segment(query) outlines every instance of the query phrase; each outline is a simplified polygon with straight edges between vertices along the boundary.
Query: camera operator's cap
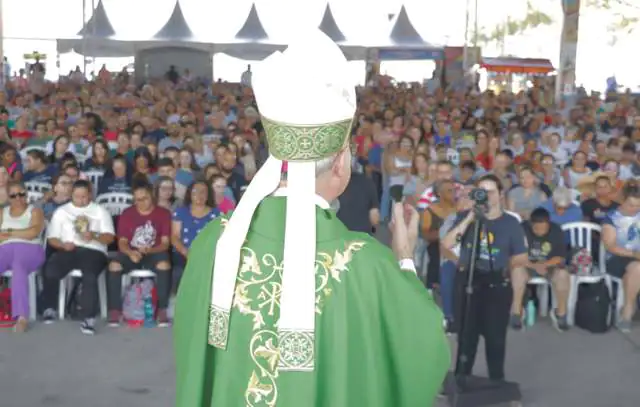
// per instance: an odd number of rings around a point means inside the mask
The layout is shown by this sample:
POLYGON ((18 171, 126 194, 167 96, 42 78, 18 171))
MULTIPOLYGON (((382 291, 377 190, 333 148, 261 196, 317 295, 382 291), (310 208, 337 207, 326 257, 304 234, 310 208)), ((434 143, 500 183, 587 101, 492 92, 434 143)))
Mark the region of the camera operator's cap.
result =
POLYGON ((283 161, 287 162, 287 184, 280 317, 277 322, 279 355, 279 370, 310 371, 314 369, 316 292, 315 268, 316 256, 316 195, 315 190, 316 162, 333 157, 348 146, 351 128, 356 109, 355 84, 348 80, 348 62, 337 45, 326 35, 316 28, 296 31, 296 38, 283 53, 275 53, 255 67, 252 84, 268 143, 270 156, 255 176, 228 222, 216 245, 208 337, 209 344, 225 350, 229 335, 230 319, 242 248, 256 208, 265 197, 273 193, 279 187, 283 161))

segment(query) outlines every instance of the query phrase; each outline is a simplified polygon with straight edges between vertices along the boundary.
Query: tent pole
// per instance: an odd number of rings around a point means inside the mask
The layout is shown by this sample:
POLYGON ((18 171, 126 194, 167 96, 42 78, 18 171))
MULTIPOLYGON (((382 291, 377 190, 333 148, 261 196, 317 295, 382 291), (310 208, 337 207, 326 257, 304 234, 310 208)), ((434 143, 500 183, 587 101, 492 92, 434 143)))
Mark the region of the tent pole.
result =
POLYGON ((0 57, 1 77, 0 82, 3 90, 5 86, 5 82, 8 78, 11 73, 9 71, 9 75, 5 75, 6 68, 5 64, 7 64, 4 59, 4 35, 3 12, 3 0, 0 0, 0 57))
POLYGON ((469 66, 468 46, 469 38, 470 13, 471 0, 466 0, 465 13, 465 27, 464 36, 463 59, 463 78, 466 78, 466 74, 468 70, 469 66))
POLYGON ((82 15, 83 21, 82 25, 83 29, 82 42, 83 69, 83 73, 86 79, 87 62, 86 55, 87 47, 86 12, 86 0, 82 0, 82 15))
POLYGON ((474 5, 474 30, 473 45, 474 49, 477 48, 479 39, 479 34, 478 13, 478 0, 475 0, 474 5))
MULTIPOLYGON (((93 39, 91 46, 93 48, 91 53, 92 57, 92 70, 95 74, 96 66, 95 50, 96 26, 96 19, 92 18, 92 33, 91 35, 93 39)), ((92 13, 92 17, 96 10, 95 0, 91 0, 92 13)))

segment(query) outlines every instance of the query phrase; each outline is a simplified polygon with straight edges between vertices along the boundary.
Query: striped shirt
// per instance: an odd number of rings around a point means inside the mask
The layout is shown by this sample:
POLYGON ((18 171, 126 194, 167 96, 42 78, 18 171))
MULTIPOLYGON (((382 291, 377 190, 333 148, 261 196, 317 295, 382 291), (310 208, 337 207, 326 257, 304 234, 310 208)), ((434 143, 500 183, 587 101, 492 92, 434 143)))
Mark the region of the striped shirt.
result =
MULTIPOLYGON (((417 203, 417 208, 423 210, 430 206, 434 202, 438 200, 433 190, 433 186, 429 186, 423 193, 417 203)), ((464 187, 462 184, 455 182, 454 184, 456 192, 458 196, 464 187)))

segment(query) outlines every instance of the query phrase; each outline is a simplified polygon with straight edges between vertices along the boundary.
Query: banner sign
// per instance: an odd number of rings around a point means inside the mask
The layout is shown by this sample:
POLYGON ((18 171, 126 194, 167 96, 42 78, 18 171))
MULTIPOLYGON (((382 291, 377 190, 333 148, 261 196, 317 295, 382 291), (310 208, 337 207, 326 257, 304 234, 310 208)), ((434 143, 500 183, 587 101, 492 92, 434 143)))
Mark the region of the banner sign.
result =
POLYGON ((385 61, 396 61, 419 60, 444 60, 444 49, 409 49, 411 48, 403 49, 383 49, 377 49, 378 56, 378 60, 385 61))

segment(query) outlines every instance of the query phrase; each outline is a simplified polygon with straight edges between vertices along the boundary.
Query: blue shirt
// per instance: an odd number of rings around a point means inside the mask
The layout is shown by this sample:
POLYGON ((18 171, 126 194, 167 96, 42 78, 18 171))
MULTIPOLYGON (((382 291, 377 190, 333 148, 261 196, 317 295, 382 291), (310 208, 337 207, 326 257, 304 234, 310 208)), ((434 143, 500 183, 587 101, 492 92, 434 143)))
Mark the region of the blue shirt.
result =
MULTIPOLYGON (((640 251, 640 212, 633 216, 628 216, 621 213, 619 209, 615 209, 608 212, 603 221, 603 225, 612 225, 616 230, 616 246, 624 248, 633 251, 640 251)), ((607 253, 608 257, 610 257, 611 253, 607 253)))
POLYGON ((144 138, 149 138, 155 141, 156 145, 158 143, 167 136, 165 130, 161 129, 157 129, 146 133, 144 138))
POLYGON ((566 209, 562 215, 558 214, 554 207, 552 199, 548 199, 548 200, 541 204, 540 207, 546 209, 549 213, 551 222, 555 223, 561 226, 568 223, 575 222, 579 222, 583 221, 583 215, 582 211, 580 207, 574 204, 572 204, 566 209))
MULTIPOLYGON (((187 187, 193 183, 194 179, 194 175, 192 172, 186 171, 182 169, 178 169, 176 172, 175 182, 187 187)), ((158 178, 158 173, 152 174, 148 177, 150 183, 154 184, 158 178)))
POLYGON ((33 182, 46 183, 51 184, 53 178, 56 172, 56 167, 52 165, 48 165, 43 171, 37 172, 32 171, 28 171, 23 174, 23 182, 33 182))
POLYGON ((447 134, 443 136, 437 135, 434 136, 434 145, 444 144, 445 145, 449 147, 451 146, 451 136, 448 134, 447 134))
POLYGON ((382 163, 383 146, 376 144, 370 148, 368 154, 368 158, 369 164, 377 168, 377 169, 381 169, 382 163))
POLYGON ((65 204, 70 201, 66 201, 61 203, 57 203, 53 200, 50 200, 40 206, 43 211, 44 216, 46 220, 50 221, 53 215, 53 214, 57 208, 65 204))
POLYGON ((125 178, 118 178, 104 177, 99 184, 98 195, 109 193, 124 193, 131 194, 132 190, 130 182, 125 178))
POLYGON ((193 216, 189 207, 186 206, 182 206, 177 208, 173 215, 173 220, 177 221, 181 223, 181 239, 186 248, 189 248, 191 244, 198 234, 207 224, 209 222, 221 214, 216 207, 203 217, 197 218, 193 216))

